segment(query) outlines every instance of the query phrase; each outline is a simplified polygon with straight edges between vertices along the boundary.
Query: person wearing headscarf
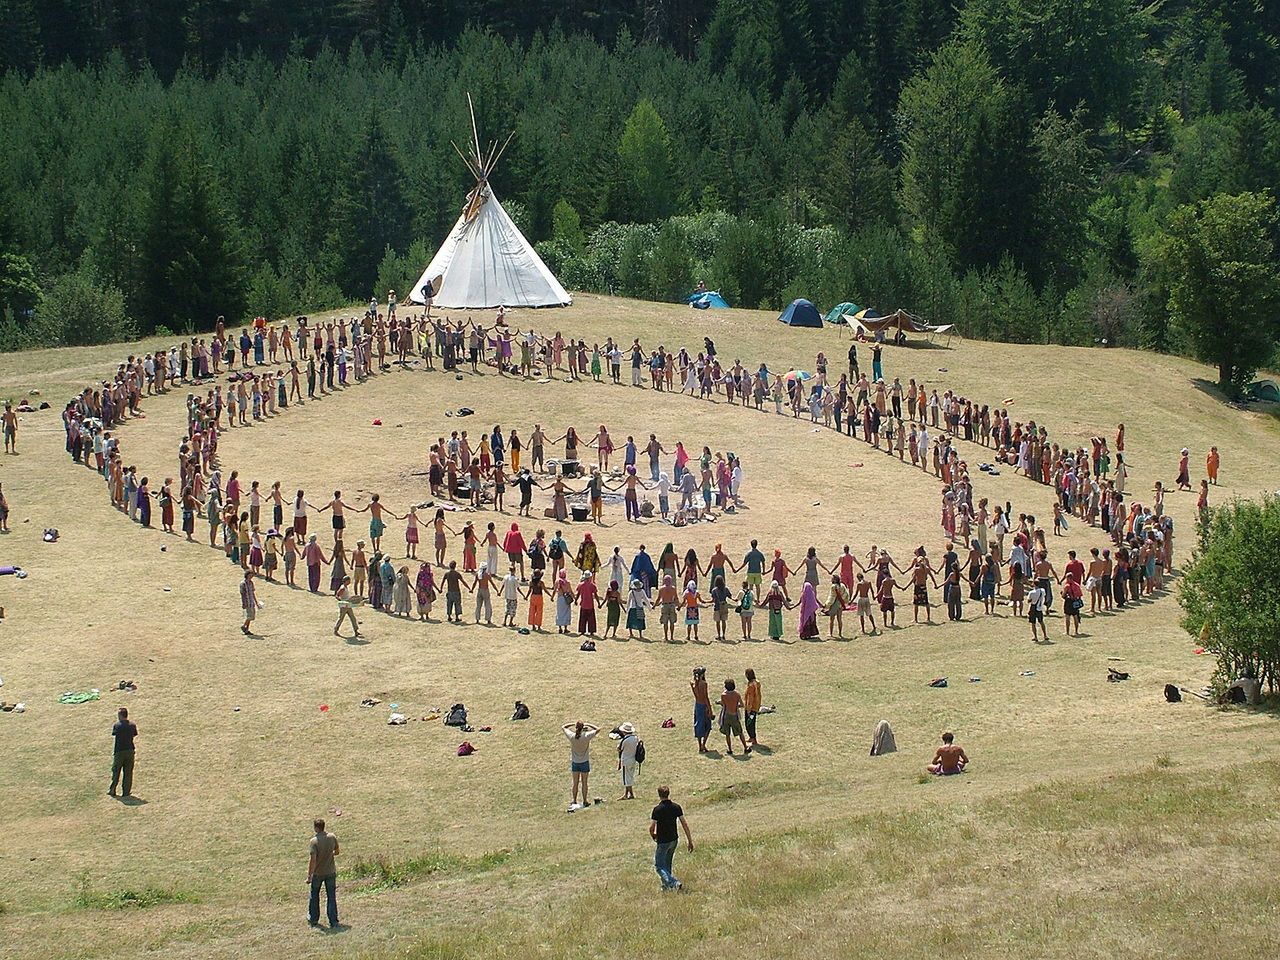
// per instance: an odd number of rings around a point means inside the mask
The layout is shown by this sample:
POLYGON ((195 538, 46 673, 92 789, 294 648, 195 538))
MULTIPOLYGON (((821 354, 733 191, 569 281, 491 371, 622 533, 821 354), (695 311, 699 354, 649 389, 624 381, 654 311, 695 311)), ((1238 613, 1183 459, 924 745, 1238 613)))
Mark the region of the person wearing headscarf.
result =
POLYGON ((815 587, 811 583, 805 582, 799 603, 800 610, 799 619, 799 634, 801 639, 813 639, 818 636, 817 613, 819 609, 819 603, 815 587))
POLYGON ((575 565, 585 573, 594 575, 600 569, 600 561, 597 547, 590 533, 586 533, 577 553, 575 565))
POLYGON ((512 522, 509 531, 503 536, 502 549, 506 553, 511 564, 519 567, 521 579, 525 580, 524 556, 526 544, 517 522, 512 522))
POLYGON ((643 635, 646 625, 646 612, 650 605, 648 594, 642 581, 638 579, 632 579, 627 599, 627 626, 629 639, 644 639, 643 635))
POLYGON ((572 609, 575 593, 562 568, 559 572, 555 585, 556 615, 556 625, 560 634, 568 634, 572 617, 572 609))
POLYGON ((685 611, 686 641, 698 642, 698 630, 700 619, 700 607, 704 604, 696 583, 691 580, 686 582, 685 588, 682 600, 685 611))
POLYGON ((473 575, 473 581, 470 588, 476 597, 474 615, 475 621, 478 625, 483 614, 488 625, 492 625, 492 595, 493 575, 487 562, 482 562, 477 573, 473 575))
POLYGON ((790 603, 789 594, 787 590, 787 576, 794 573, 783 558, 780 550, 775 549, 772 564, 772 578, 775 584, 779 586, 785 599, 790 603))
POLYGON ((782 611, 792 606, 786 599, 785 595, 778 581, 774 580, 762 604, 769 612, 768 627, 768 634, 771 640, 780 640, 783 634, 783 620, 782 611))
POLYGON ((409 617, 411 613, 410 590, 408 571, 408 565, 401 567, 396 575, 393 590, 393 597, 394 615, 399 616, 409 617))
POLYGON ((382 610, 382 581, 381 577, 382 555, 380 551, 374 551, 369 567, 369 582, 368 586, 369 594, 369 604, 376 610, 382 610))
POLYGON ((637 555, 632 560, 630 571, 630 578, 640 584, 640 588, 644 591, 647 601, 650 590, 657 584, 657 572, 651 557, 646 551, 644 544, 640 544, 637 555))
POLYGON ((393 594, 396 577, 396 571, 392 559, 389 554, 385 554, 380 570, 382 585, 382 609, 388 613, 392 610, 394 598, 393 594))

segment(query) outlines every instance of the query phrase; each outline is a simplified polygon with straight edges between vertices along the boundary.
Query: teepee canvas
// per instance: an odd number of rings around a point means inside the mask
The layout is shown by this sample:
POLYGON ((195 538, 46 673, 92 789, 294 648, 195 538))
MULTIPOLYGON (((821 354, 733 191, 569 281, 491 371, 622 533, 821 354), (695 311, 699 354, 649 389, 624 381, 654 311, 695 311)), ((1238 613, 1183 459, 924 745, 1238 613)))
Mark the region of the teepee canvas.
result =
POLYGON ((488 182, 501 151, 495 142, 485 158, 475 137, 473 160, 459 153, 477 182, 468 194, 459 219, 412 290, 412 298, 421 302, 430 294, 433 305, 451 308, 534 307, 569 305, 572 300, 500 204, 488 182))

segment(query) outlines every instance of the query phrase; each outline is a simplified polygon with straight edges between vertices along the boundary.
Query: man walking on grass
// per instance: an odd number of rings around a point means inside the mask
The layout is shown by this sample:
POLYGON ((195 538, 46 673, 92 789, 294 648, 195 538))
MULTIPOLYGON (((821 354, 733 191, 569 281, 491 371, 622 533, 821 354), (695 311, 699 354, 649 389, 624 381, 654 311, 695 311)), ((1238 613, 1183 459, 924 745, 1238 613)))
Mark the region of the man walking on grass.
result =
POLYGON ((655 869, 660 878, 663 890, 681 890, 682 884, 673 874, 673 859, 679 843, 677 824, 684 830, 688 852, 693 852, 694 846, 688 825, 681 807, 670 800, 670 789, 665 785, 658 788, 659 803, 653 809, 649 826, 650 837, 656 842, 655 859, 655 869))
POLYGON ((307 879, 310 889, 308 922, 311 927, 319 927, 320 894, 321 886, 325 888, 327 917, 331 930, 339 927, 336 893, 336 870, 335 859, 340 853, 339 841, 335 835, 327 831, 324 819, 316 819, 313 824, 315 833, 309 842, 309 860, 307 879))
POLYGON ((131 797, 135 752, 134 741, 138 733, 136 724, 129 720, 127 708, 121 707, 118 711, 118 719, 111 729, 114 742, 111 785, 109 791, 109 796, 116 796, 118 787, 122 787, 122 796, 131 797))

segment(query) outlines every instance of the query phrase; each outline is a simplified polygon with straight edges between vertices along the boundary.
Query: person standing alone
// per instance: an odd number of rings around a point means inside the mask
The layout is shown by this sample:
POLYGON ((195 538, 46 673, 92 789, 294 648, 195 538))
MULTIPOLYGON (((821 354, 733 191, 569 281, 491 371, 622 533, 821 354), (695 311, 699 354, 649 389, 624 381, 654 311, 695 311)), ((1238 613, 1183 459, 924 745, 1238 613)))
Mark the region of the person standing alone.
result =
POLYGON ((319 899, 321 886, 325 888, 327 917, 331 930, 339 927, 336 893, 336 871, 335 858, 341 853, 338 838, 327 830, 324 819, 316 819, 313 824, 315 832, 309 843, 309 861, 307 879, 310 889, 308 922, 311 927, 319 927, 319 899))
POLYGON ((129 720, 127 708, 121 707, 118 712, 118 718, 112 729, 114 744, 112 767, 112 775, 109 796, 116 796, 118 787, 122 788, 122 797, 132 797, 132 785, 135 756, 134 742, 138 732, 136 724, 129 720))
POLYGON ((658 788, 659 803, 652 810, 649 832, 656 845, 655 854, 655 869, 659 876, 664 890, 680 890, 683 886, 673 873, 673 859, 679 843, 677 824, 683 829, 686 839, 688 852, 693 852, 694 846, 690 831, 682 808, 671 800, 669 787, 664 785, 658 788))

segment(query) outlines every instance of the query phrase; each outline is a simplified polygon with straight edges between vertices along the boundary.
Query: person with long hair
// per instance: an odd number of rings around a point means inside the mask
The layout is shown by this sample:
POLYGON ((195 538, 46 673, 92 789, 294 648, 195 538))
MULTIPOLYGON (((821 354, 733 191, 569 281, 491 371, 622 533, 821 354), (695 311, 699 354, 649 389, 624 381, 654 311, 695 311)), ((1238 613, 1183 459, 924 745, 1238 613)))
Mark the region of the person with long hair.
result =
POLYGON ((571 754, 571 802, 568 808, 570 812, 588 807, 590 803, 588 789, 590 766, 590 743, 600 731, 595 725, 580 720, 562 725, 562 732, 569 742, 571 754))

